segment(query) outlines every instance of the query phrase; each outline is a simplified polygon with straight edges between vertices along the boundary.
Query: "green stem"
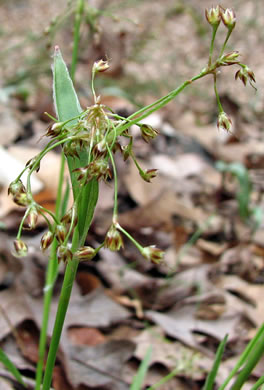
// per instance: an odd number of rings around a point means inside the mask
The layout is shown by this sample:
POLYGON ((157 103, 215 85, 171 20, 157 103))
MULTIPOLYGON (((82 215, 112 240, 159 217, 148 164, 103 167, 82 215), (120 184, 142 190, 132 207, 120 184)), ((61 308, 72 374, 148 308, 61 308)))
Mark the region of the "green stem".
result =
MULTIPOLYGON (((47 331, 48 327, 50 310, 51 302, 53 294, 53 288, 55 281, 57 277, 58 268, 57 255, 56 257, 57 247, 57 242, 54 238, 52 245, 50 254, 49 259, 45 285, 44 292, 43 314, 42 321, 39 344, 39 352, 37 368, 36 375, 36 385, 35 390, 40 390, 42 380, 44 363, 47 341, 47 331)), ((64 174, 65 158, 62 152, 61 157, 61 162, 57 195, 55 213, 56 218, 60 218, 61 214, 62 193, 64 174)))
POLYGON ((219 113, 224 112, 220 99, 217 88, 216 79, 216 75, 215 73, 213 74, 214 80, 214 88, 217 104, 219 109, 219 113))
POLYGON ((107 143, 107 149, 109 154, 112 165, 114 178, 114 198, 113 217, 113 222, 115 222, 117 221, 118 209, 118 198, 117 200, 118 194, 118 184, 116 167, 113 155, 107 143))
MULTIPOLYGON (((58 269, 58 265, 56 253, 57 251, 57 242, 55 239, 52 244, 48 265, 44 292, 43 315, 39 346, 39 357, 37 366, 36 381, 36 390, 40 390, 42 381, 44 361, 47 342, 47 332, 50 313, 51 302, 53 294, 53 287, 57 277, 58 269)), ((79 0, 77 11, 75 16, 74 35, 74 44, 72 56, 71 72, 71 77, 74 82, 78 53, 80 34, 80 28, 82 16, 84 8, 84 0, 79 0)), ((62 203, 63 184, 65 164, 65 157, 63 151, 61 154, 61 162, 57 194, 55 214, 56 218, 60 218, 62 213, 63 201, 62 203)), ((69 183, 66 184, 69 188, 69 183)), ((65 121, 65 124, 69 121, 65 121)))
POLYGON ((131 236, 128 232, 119 225, 119 223, 116 223, 116 228, 120 231, 135 245, 137 249, 141 252, 143 251, 143 247, 131 236))
POLYGON ((176 368, 167 375, 160 380, 160 381, 148 388, 148 390, 155 390, 167 382, 178 374, 180 370, 177 368, 176 368))
POLYGON ((212 62, 212 57, 214 48, 214 44, 217 30, 219 26, 219 24, 211 26, 213 27, 213 28, 211 41, 209 53, 208 67, 210 67, 212 62))
MULTIPOLYGON (((51 385, 53 370, 55 364, 56 356, 59 345, 61 335, 66 314, 70 299, 71 293, 77 270, 79 262, 77 259, 73 258, 74 259, 67 264, 60 296, 58 304, 58 308, 56 317, 50 346, 46 365, 44 378, 42 390, 49 390, 51 385)), ((78 248, 79 242, 79 234, 77 228, 74 233, 72 245, 72 251, 74 252, 78 248)))
POLYGON ((211 72, 207 68, 199 74, 191 79, 184 82, 177 88, 164 97, 157 100, 151 104, 139 110, 130 116, 123 122, 122 122, 115 128, 115 132, 111 131, 108 136, 110 142, 114 136, 118 136, 122 134, 126 129, 144 119, 150 115, 154 112, 160 109, 166 105, 171 101, 181 92, 189 85, 193 82, 205 76, 211 72), (140 116, 137 116, 142 113, 144 113, 140 116))
POLYGON ((80 28, 83 14, 84 10, 84 0, 79 0, 78 3, 75 15, 74 30, 74 42, 72 56, 72 61, 70 75, 71 75, 71 79, 74 81, 78 56, 79 45, 80 37, 80 28))
POLYGON ((222 56, 226 47, 226 45, 233 30, 233 28, 229 28, 227 34, 226 38, 220 52, 219 58, 222 56))

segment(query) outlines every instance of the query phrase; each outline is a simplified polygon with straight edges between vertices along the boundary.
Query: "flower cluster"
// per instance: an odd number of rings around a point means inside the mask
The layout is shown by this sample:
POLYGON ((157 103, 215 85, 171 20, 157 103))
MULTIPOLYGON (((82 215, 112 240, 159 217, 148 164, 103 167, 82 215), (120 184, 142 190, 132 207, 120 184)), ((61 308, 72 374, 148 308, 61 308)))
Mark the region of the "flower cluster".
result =
MULTIPOLYGON (((133 138, 128 129, 130 122, 129 118, 124 118, 114 113, 100 101, 100 97, 96 96, 93 87, 93 80, 96 74, 107 70, 109 66, 108 62, 100 60, 95 63, 92 70, 92 91, 94 95, 94 104, 87 108, 76 117, 66 121, 55 122, 49 125, 45 134, 50 140, 47 146, 36 156, 29 161, 23 171, 15 181, 10 184, 8 191, 16 204, 26 208, 25 214, 22 220, 17 237, 14 243, 15 252, 17 256, 26 256, 28 248, 21 238, 22 229, 35 229, 39 213, 45 218, 48 224, 48 230, 43 234, 40 244, 42 251, 46 251, 52 243, 56 244, 58 261, 68 262, 75 258, 81 261, 91 260, 102 246, 113 251, 120 250, 124 245, 121 233, 117 223, 117 205, 114 205, 113 222, 106 234, 104 241, 99 248, 95 249, 89 246, 82 246, 73 251, 71 241, 74 230, 78 222, 77 213, 78 197, 85 186, 92 180, 100 180, 107 181, 113 178, 112 171, 116 182, 116 175, 114 154, 120 152, 123 156, 124 161, 131 157, 138 169, 140 175, 147 183, 156 176, 157 169, 142 170, 138 163, 133 151, 133 138), (77 193, 72 208, 60 219, 50 211, 35 202, 32 195, 30 185, 30 177, 33 172, 39 170, 42 158, 51 150, 60 145, 66 158, 75 159, 76 163, 71 175, 78 184, 80 189, 77 193), (27 186, 25 187, 21 180, 21 174, 28 170, 27 186), (122 136, 124 141, 120 142, 122 136)), ((151 126, 143 123, 138 123, 144 141, 148 142, 158 136, 158 131, 151 126)), ((137 243, 136 244, 143 256, 154 262, 158 262, 156 251, 152 251, 146 256, 147 251, 137 243)), ((115 192, 117 187, 115 184, 115 192)))

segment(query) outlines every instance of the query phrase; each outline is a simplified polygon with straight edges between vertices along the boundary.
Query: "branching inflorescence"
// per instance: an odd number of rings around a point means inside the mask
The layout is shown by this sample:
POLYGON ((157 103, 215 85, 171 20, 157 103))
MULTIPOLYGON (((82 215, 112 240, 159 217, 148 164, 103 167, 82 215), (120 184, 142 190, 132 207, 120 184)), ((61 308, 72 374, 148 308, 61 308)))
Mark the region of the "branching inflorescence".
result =
POLYGON ((58 244, 57 256, 59 261, 68 262, 75 256, 81 261, 92 259, 103 245, 113 251, 118 250, 124 246, 121 233, 127 236, 137 247, 143 256, 154 263, 159 263, 163 256, 163 251, 153 246, 144 248, 129 235, 118 223, 117 201, 117 180, 114 157, 115 152, 121 152, 125 161, 131 156, 143 180, 149 182, 156 176, 157 170, 153 169, 143 170, 137 162, 133 149, 133 137, 129 132, 129 127, 133 124, 139 126, 143 138, 147 143, 159 134, 153 127, 140 121, 154 111, 162 107, 175 97, 186 86, 196 80, 207 75, 213 75, 215 92, 219 111, 217 127, 230 132, 232 124, 231 119, 224 111, 219 96, 216 83, 218 69, 224 66, 238 65, 240 69, 235 73, 235 78, 240 80, 245 84, 255 82, 254 72, 246 65, 240 62, 238 58, 240 53, 236 51, 225 53, 225 47, 236 23, 236 15, 232 9, 223 9, 220 5, 205 10, 206 19, 212 27, 212 36, 208 64, 199 75, 184 83, 182 88, 173 91, 169 94, 127 118, 122 117, 100 102, 100 96, 96 95, 94 88, 94 79, 97 73, 106 71, 109 67, 108 62, 101 60, 95 63, 92 70, 92 92, 94 100, 94 104, 75 117, 63 122, 58 121, 52 117, 55 122, 49 126, 45 135, 51 139, 45 148, 35 158, 31 159, 16 180, 9 185, 9 192, 13 197, 14 202, 18 205, 27 208, 22 219, 14 245, 17 256, 27 256, 27 244, 21 239, 22 229, 35 229, 39 213, 46 219, 49 229, 43 236, 41 240, 41 248, 44 252, 56 237, 58 244), (35 202, 31 191, 30 178, 33 172, 39 170, 42 158, 50 151, 61 144, 65 156, 78 159, 81 151, 86 151, 88 155, 87 164, 71 171, 79 183, 80 188, 93 179, 107 181, 114 173, 115 188, 114 207, 112 223, 106 235, 103 243, 96 249, 84 245, 72 253, 70 241, 78 219, 77 198, 72 207, 60 220, 50 211, 35 202), (216 33, 222 20, 227 29, 227 35, 216 61, 212 60, 216 33), (22 183, 21 176, 28 169, 27 186, 22 183), (125 146, 120 144, 120 136, 128 141, 125 146))
MULTIPOLYGON (((51 342, 48 356, 42 390, 49 390, 61 334, 74 280, 79 262, 91 260, 102 247, 117 251, 124 247, 123 235, 127 237, 136 246, 143 257, 154 263, 160 263, 165 252, 154 245, 143 247, 119 224, 118 217, 117 193, 118 187, 114 153, 121 153, 125 162, 129 157, 134 162, 143 180, 150 183, 157 173, 157 169, 141 169, 133 150, 133 136, 129 130, 132 125, 137 125, 144 140, 148 143, 158 135, 158 131, 142 121, 151 114, 166 105, 188 86, 194 82, 208 75, 213 77, 213 83, 218 109, 217 127, 230 132, 233 123, 222 107, 217 88, 217 76, 221 68, 234 65, 239 67, 235 74, 235 79, 240 79, 245 86, 249 82, 254 87, 255 77, 253 71, 238 59, 241 54, 237 51, 225 52, 227 43, 236 24, 236 15, 232 9, 216 6, 205 11, 206 18, 212 28, 212 32, 208 63, 199 74, 184 82, 177 88, 148 106, 142 108, 127 118, 118 115, 102 103, 94 88, 94 79, 98 73, 106 71, 109 67, 108 62, 102 60, 95 62, 92 70, 91 87, 93 98, 93 105, 82 111, 66 66, 58 48, 55 48, 54 63, 54 97, 58 120, 47 114, 53 121, 44 135, 50 139, 45 148, 27 163, 24 169, 10 185, 8 191, 17 205, 25 208, 25 212, 20 224, 14 246, 17 257, 27 256, 28 246, 21 238, 23 229, 35 229, 39 215, 45 218, 49 230, 42 236, 40 245, 43 252, 52 245, 51 254, 57 253, 57 261, 66 263, 66 268, 51 342), (49 152, 60 145, 69 167, 74 202, 70 209, 61 217, 59 212, 52 212, 35 201, 31 189, 31 174, 40 169, 41 161, 49 152), (106 181, 114 178, 114 201, 112 221, 103 241, 96 249, 86 245, 85 241, 97 201, 99 180, 106 181), (227 28, 226 38, 217 57, 213 59, 214 45, 216 34, 221 23, 227 28), (26 184, 22 182, 21 177, 27 171, 26 184)), ((47 325, 51 296, 47 294, 44 303, 44 311, 45 327, 41 338, 36 390, 40 389, 44 364, 47 325)), ((53 286, 56 276, 57 263, 50 262, 49 265, 56 265, 48 274, 45 292, 53 286)), ((84 3, 80 0, 80 7, 84 3)))

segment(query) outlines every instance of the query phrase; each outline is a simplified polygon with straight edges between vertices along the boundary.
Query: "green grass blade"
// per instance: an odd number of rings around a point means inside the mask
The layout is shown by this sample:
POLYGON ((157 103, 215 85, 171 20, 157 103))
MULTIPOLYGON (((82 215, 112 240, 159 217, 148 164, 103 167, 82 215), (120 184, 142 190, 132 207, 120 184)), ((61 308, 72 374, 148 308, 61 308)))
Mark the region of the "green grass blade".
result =
MULTIPOLYGON (((258 390, 260 386, 264 383, 264 375, 261 377, 260 377, 253 387, 252 386, 251 390, 258 390)), ((263 389, 263 386, 260 388, 263 389)))
POLYGON ((264 333, 264 323, 259 329, 254 337, 247 345, 245 349, 241 355, 237 363, 228 376, 224 382, 219 388, 218 390, 223 390, 238 371, 247 360, 249 357, 251 353, 255 348, 255 347, 259 342, 259 340, 263 337, 264 333))
POLYGON ((214 385, 215 379, 220 365, 224 351, 227 341, 228 335, 226 335, 219 345, 218 349, 217 350, 213 366, 207 377, 203 390, 212 390, 214 385))
POLYGON ((20 373, 16 367, 2 349, 0 347, 0 360, 6 368, 15 378, 23 387, 27 388, 26 384, 24 382, 22 377, 20 373))
POLYGON ((130 390, 141 390, 143 385, 144 379, 146 375, 151 357, 152 351, 152 347, 150 346, 147 350, 146 354, 143 360, 140 365, 137 373, 134 377, 133 382, 130 387, 130 390))
POLYGON ((248 357, 247 361, 241 371, 238 375, 233 385, 232 386, 232 390, 240 390, 241 388, 247 380, 250 375, 257 364, 262 357, 264 353, 264 335, 260 338, 248 357))

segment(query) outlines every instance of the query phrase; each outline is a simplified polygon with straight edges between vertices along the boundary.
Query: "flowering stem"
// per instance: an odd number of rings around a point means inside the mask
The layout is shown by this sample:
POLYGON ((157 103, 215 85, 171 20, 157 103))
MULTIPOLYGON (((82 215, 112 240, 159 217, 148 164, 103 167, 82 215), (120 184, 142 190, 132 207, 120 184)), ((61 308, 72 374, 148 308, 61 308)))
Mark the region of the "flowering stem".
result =
POLYGON ((169 93, 169 94, 157 100, 151 104, 139 110, 130 116, 124 121, 115 128, 115 135, 112 130, 107 137, 109 137, 108 141, 111 141, 114 136, 118 136, 122 134, 126 129, 144 119, 154 112, 160 109, 166 105, 171 101, 181 92, 189 85, 193 82, 205 76, 210 73, 210 70, 204 68, 201 73, 191 79, 184 82, 177 88, 169 93))
POLYGON ((116 228, 120 231, 126 236, 128 237, 131 242, 135 245, 140 252, 144 251, 143 250, 143 247, 131 236, 128 232, 119 225, 119 223, 116 223, 116 228))
POLYGON ((114 198, 113 217, 113 222, 115 222, 117 221, 118 209, 118 198, 117 200, 118 194, 118 184, 116 167, 113 155, 108 145, 109 144, 106 144, 107 148, 110 158, 112 164, 114 180, 114 198))
MULTIPOLYGON (((43 383, 42 390, 49 390, 51 384, 54 365, 62 331, 65 318, 71 294, 72 289, 76 274, 79 262, 76 258, 72 258, 74 259, 67 264, 63 283, 58 305, 58 308, 55 322, 49 351, 46 365, 44 379, 43 383)), ((72 249, 73 253, 78 247, 79 237, 78 230, 76 229, 73 236, 72 249)))
POLYGON ((214 48, 214 44, 217 30, 219 26, 219 24, 212 26, 213 30, 212 31, 212 35, 210 47, 209 54, 208 67, 212 66, 211 65, 213 52, 214 48))
POLYGON ((226 45, 233 30, 233 28, 229 28, 227 34, 226 38, 220 52, 219 58, 222 56, 226 47, 226 45))
POLYGON ((224 112, 220 99, 217 88, 216 81, 216 75, 215 73, 213 74, 214 80, 214 88, 217 104, 219 109, 219 113, 224 112))

